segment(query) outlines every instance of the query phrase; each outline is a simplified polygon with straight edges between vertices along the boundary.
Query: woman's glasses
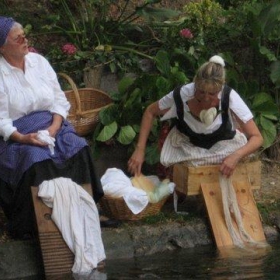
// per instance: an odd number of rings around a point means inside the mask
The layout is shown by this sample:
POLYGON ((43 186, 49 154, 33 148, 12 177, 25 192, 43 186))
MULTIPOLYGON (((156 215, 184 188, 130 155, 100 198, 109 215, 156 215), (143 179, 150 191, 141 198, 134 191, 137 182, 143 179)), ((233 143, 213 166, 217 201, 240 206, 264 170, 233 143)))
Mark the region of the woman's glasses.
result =
POLYGON ((13 38, 13 42, 17 44, 21 44, 25 42, 26 36, 25 34, 22 34, 18 35, 14 40, 13 38))

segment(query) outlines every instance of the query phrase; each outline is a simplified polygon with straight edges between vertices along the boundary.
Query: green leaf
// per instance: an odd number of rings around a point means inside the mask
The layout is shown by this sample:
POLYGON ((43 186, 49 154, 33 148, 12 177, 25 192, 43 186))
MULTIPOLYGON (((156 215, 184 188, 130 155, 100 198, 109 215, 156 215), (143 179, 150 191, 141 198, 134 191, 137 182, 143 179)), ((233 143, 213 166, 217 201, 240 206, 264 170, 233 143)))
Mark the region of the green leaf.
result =
POLYGON ((168 19, 177 17, 180 13, 180 12, 174 10, 161 8, 145 7, 145 8, 141 10, 139 9, 137 12, 137 14, 149 20, 152 20, 163 21, 168 19))
POLYGON ((272 97, 268 94, 263 92, 256 94, 254 98, 253 105, 253 106, 257 106, 261 105, 266 102, 272 101, 273 103, 273 101, 272 97))
POLYGON ((163 51, 159 51, 156 55, 156 65, 159 71, 164 75, 168 77, 168 76, 170 72, 170 63, 169 58, 167 52, 163 51))
POLYGON ((127 106, 128 108, 132 108, 136 105, 134 104, 141 104, 141 90, 139 88, 135 88, 137 89, 134 89, 132 93, 130 93, 129 97, 126 101, 124 105, 125 109, 127 106))
POLYGON ((273 83, 277 85, 278 86, 280 86, 280 61, 277 61, 273 63, 272 64, 270 68, 271 72, 270 77, 273 83))
POLYGON ((263 117, 269 119, 273 121, 277 121, 278 119, 278 117, 274 115, 264 114, 262 114, 263 117))
POLYGON ((99 118, 100 122, 104 125, 108 125, 115 121, 117 118, 119 114, 118 110, 118 106, 115 104, 112 105, 106 108, 101 110, 99 113, 99 118))
POLYGON ((271 4, 261 11, 261 12, 259 16, 259 21, 262 25, 262 27, 263 33, 267 35, 268 34, 273 31, 274 27, 279 23, 280 5, 279 0, 274 0, 271 4))
POLYGON ((273 99, 269 94, 265 93, 258 93, 254 98, 251 109, 255 112, 258 112, 262 114, 269 114, 269 115, 278 113, 278 108, 276 104, 274 103, 273 99))
POLYGON ((104 126, 104 127, 101 131, 99 135, 97 136, 96 140, 99 141, 103 142, 107 141, 113 137, 117 131, 118 127, 117 122, 114 122, 109 125, 104 126))
POLYGON ((118 85, 118 89, 120 94, 124 94, 127 90, 133 83, 135 79, 130 77, 125 77, 122 79, 121 80, 118 85))
POLYGON ((277 61, 277 59, 274 53, 270 50, 264 46, 260 46, 259 49, 261 54, 265 55, 269 61, 277 61))
POLYGON ((170 85, 170 80, 167 79, 161 76, 156 80, 156 85, 160 92, 164 92, 165 94, 169 91, 171 84, 170 85))
POLYGON ((259 106, 252 105, 252 111, 258 113, 268 115, 274 114, 278 114, 278 106, 273 102, 266 102, 262 104, 257 105, 259 106))
POLYGON ((140 125, 135 124, 135 125, 132 126, 134 131, 137 133, 141 132, 140 131, 140 125))
POLYGON ((119 134, 117 138, 117 139, 121 144, 126 145, 130 144, 134 139, 136 135, 136 133, 132 127, 133 126, 127 126, 121 127, 119 134))
POLYGON ((260 128, 264 141, 263 147, 266 148, 267 148, 272 145, 275 139, 276 139, 277 133, 276 127, 273 122, 265 118, 261 117, 260 120, 260 128))
POLYGON ((157 143, 155 143, 155 144, 147 146, 145 156, 146 163, 150 165, 153 165, 159 162, 160 160, 160 152, 157 143))

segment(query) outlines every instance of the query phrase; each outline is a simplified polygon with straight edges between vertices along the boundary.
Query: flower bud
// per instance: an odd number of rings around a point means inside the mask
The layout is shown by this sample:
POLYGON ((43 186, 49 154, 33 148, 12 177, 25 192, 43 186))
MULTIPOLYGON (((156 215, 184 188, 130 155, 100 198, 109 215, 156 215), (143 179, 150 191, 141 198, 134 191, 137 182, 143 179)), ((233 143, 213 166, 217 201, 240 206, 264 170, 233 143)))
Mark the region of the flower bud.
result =
POLYGON ((189 31, 191 30, 186 28, 181 30, 180 31, 180 36, 185 38, 189 39, 193 38, 193 35, 191 31, 189 31))

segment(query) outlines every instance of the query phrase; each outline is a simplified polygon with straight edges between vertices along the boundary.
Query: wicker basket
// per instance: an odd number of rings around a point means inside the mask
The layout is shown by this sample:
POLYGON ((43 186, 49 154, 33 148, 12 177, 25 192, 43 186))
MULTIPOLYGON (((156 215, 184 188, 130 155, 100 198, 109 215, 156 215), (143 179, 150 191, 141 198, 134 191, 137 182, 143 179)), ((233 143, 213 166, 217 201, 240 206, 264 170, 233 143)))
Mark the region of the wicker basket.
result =
POLYGON ((64 73, 58 73, 58 75, 67 80, 73 90, 64 91, 66 96, 71 105, 71 107, 67 119, 74 127, 78 135, 85 136, 93 131, 99 120, 98 115, 101 109, 105 108, 111 105, 112 101, 110 97, 104 92, 100 90, 92 88, 86 88, 78 89, 76 85, 72 79, 64 73))
POLYGON ((143 219, 145 217, 158 214, 165 203, 169 196, 166 197, 157 203, 149 203, 143 211, 142 211, 138 214, 137 215, 133 214, 126 204, 123 198, 111 198, 107 196, 105 196, 101 199, 100 204, 102 209, 108 217, 120 220, 134 221, 143 219))

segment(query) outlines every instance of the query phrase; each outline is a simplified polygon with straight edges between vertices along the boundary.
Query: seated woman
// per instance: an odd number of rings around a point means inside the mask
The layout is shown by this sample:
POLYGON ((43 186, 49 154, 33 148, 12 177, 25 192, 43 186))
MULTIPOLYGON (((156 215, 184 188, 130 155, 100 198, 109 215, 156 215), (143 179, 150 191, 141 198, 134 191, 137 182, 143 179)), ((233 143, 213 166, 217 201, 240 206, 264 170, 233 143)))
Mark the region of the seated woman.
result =
POLYGON ((34 218, 30 187, 39 185, 45 180, 61 177, 71 178, 77 184, 91 183, 95 202, 103 196, 103 191, 100 183, 96 175, 90 148, 85 140, 77 135, 72 126, 66 119, 70 106, 58 82, 56 74, 46 59, 37 53, 28 53, 28 41, 25 36, 22 26, 11 18, 5 17, 0 17, 0 142, 0 204, 8 220, 7 229, 13 237, 19 238, 33 231, 34 218), (40 137, 40 131, 44 131, 45 138, 40 137), (52 141, 49 144, 47 138, 52 141))
POLYGON ((213 56, 210 60, 202 65, 198 70, 193 82, 177 88, 159 100, 149 105, 144 114, 142 120, 138 143, 134 152, 128 162, 128 170, 133 174, 139 175, 144 161, 145 151, 147 141, 152 125, 153 121, 157 116, 164 115, 162 120, 175 118, 176 124, 169 133, 164 143, 161 153, 161 163, 166 167, 182 161, 187 161, 192 165, 196 166, 201 165, 220 164, 220 171, 224 176, 229 177, 232 175, 236 166, 242 159, 255 152, 263 144, 263 138, 253 119, 252 113, 236 91, 228 87, 225 83, 225 64, 223 59, 219 56, 213 56), (238 123, 240 130, 235 127, 236 122, 238 123))

